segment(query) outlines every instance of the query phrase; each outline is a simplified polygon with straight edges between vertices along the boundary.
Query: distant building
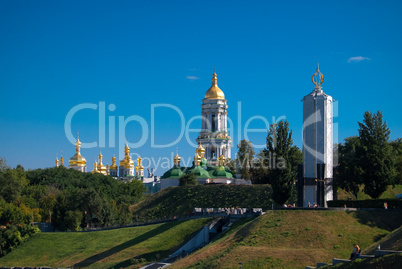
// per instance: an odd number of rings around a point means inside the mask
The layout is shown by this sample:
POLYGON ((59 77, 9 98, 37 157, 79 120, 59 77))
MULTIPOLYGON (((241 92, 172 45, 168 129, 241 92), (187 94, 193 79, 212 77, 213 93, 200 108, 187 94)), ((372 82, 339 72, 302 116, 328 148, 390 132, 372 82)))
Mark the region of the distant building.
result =
POLYGON ((191 173, 195 175, 199 184, 209 184, 213 183, 228 184, 252 184, 249 180, 235 179, 235 177, 226 165, 226 161, 231 158, 231 139, 227 130, 227 101, 223 92, 217 85, 217 74, 214 72, 212 80, 212 84, 205 94, 202 104, 202 126, 200 134, 196 140, 199 146, 196 150, 192 167, 181 167, 180 164, 181 157, 177 153, 173 160, 174 164, 172 168, 165 172, 161 179, 161 189, 172 186, 178 186, 181 176, 191 173))

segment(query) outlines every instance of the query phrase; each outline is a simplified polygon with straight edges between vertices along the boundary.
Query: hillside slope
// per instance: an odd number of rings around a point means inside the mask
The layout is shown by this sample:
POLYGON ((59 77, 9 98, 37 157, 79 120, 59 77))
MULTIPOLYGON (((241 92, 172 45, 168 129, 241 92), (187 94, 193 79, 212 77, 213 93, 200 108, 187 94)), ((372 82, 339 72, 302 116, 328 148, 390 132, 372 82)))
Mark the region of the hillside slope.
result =
POLYGON ((220 208, 241 207, 248 208, 252 207, 261 208, 270 208, 272 204, 271 195, 271 188, 267 185, 217 185, 212 184, 205 185, 178 187, 170 187, 148 197, 143 201, 135 205, 131 208, 136 219, 141 220, 157 219, 166 217, 181 216, 187 216, 195 207, 202 208, 220 208))
POLYGON ((137 227, 91 232, 69 233, 42 233, 37 235, 27 242, 0 259, 0 266, 28 266, 32 267, 37 266, 65 267, 106 268, 137 268, 141 265, 167 257, 170 253, 186 241, 197 231, 203 226, 209 223, 212 219, 198 219, 187 221, 176 221, 160 224, 137 227))
POLYGON ((312 211, 269 211, 264 215, 253 220, 234 230, 229 234, 214 243, 175 263, 171 268, 237 268, 241 262, 243 268, 303 268, 308 265, 314 265, 318 262, 330 262, 333 257, 348 258, 354 243, 358 243, 363 249, 382 238, 401 225, 402 221, 402 214, 388 211, 359 211, 355 212, 347 211, 312 211))

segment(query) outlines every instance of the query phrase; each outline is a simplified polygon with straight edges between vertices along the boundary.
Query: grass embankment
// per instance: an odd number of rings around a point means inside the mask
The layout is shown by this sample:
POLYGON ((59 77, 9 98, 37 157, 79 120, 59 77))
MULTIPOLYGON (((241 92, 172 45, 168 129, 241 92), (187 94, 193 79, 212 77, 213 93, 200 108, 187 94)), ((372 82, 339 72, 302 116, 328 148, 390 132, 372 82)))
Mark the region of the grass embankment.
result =
POLYGON ((42 233, 35 236, 33 238, 4 257, 0 258, 0 266, 28 266, 32 267, 37 266, 65 267, 106 268, 136 268, 148 262, 153 261, 160 260, 167 256, 190 238, 199 229, 211 221, 211 219, 199 219, 187 221, 176 221, 160 224, 137 227, 92 232, 72 233, 42 233))
POLYGON ((177 216, 186 216, 195 208, 220 208, 241 207, 248 208, 252 207, 259 208, 270 208, 272 204, 271 197, 271 188, 267 185, 254 185, 250 186, 244 185, 215 185, 205 185, 178 187, 170 187, 148 197, 143 201, 135 205, 132 209, 135 216, 140 220, 158 219, 160 218, 177 216))
POLYGON ((402 214, 387 211, 379 212, 360 211, 354 212, 346 211, 269 211, 265 215, 243 224, 212 244, 173 264, 172 268, 239 268, 239 263, 243 263, 242 268, 303 268, 309 265, 314 265, 318 262, 331 262, 333 257, 348 258, 353 247, 353 243, 357 243, 364 249, 388 234, 402 224, 402 214))

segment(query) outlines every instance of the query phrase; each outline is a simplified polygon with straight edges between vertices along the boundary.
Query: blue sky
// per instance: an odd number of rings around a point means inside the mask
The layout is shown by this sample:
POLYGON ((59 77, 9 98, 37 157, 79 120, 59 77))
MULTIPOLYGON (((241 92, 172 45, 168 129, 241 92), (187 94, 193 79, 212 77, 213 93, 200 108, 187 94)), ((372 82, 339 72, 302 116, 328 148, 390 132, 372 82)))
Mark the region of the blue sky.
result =
MULTIPOLYGON (((73 116, 71 127, 73 133, 80 132, 80 140, 85 143, 99 142, 99 104, 105 103, 105 146, 82 149, 90 171, 101 148, 105 163, 111 163, 112 154, 119 156, 119 120, 134 116, 147 122, 150 132, 152 104, 168 104, 178 108, 185 117, 185 125, 193 117, 201 114, 200 106, 206 90, 210 87, 214 67, 218 75, 218 84, 225 94, 229 107, 228 113, 234 123, 232 159, 235 155, 237 141, 245 137, 238 132, 252 116, 262 116, 272 123, 272 118, 286 117, 293 131, 295 144, 302 147, 302 98, 313 90, 311 79, 318 61, 325 80, 322 90, 338 101, 338 116, 334 120, 338 128, 338 141, 357 133, 357 122, 362 120, 364 112, 381 110, 391 130, 391 139, 402 137, 400 102, 402 95, 402 55, 400 51, 402 44, 402 5, 400 1, 127 1, 8 1, 0 0, 0 156, 4 156, 12 167, 19 164, 32 169, 53 166, 56 155, 63 155, 67 162, 75 150, 65 133, 65 118, 71 109, 81 104, 98 105, 96 110, 82 109, 73 116), (113 143, 109 143, 109 129, 113 129, 116 136, 113 143), (110 119, 115 120, 116 128, 110 126, 110 119), (111 103, 115 110, 108 109, 111 103)), ((175 141, 181 131, 179 115, 172 108, 158 107, 154 114, 154 141, 158 144, 175 141)), ((178 143, 166 148, 152 148, 150 134, 143 145, 131 151, 156 160, 170 157, 178 148, 181 156, 187 158, 194 156, 194 148, 183 138, 178 143)), ((139 122, 129 122, 123 133, 130 142, 138 142, 144 133, 139 122)), ((266 133, 255 133, 247 136, 254 144, 265 144, 266 133)), ((266 125, 260 120, 254 120, 248 127, 264 129, 266 125)), ((194 129, 200 127, 200 121, 195 120, 189 126, 194 129)), ((195 141, 196 133, 191 133, 190 140, 195 141)), ((160 173, 166 169, 160 168, 156 171, 160 173)))

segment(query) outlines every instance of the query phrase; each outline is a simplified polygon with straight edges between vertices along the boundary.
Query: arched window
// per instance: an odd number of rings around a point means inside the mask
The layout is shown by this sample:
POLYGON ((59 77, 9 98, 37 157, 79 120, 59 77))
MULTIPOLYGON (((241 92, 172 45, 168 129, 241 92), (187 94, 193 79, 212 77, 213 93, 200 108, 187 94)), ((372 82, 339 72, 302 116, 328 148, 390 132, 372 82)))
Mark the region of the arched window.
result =
POLYGON ((216 130, 215 115, 212 115, 212 132, 215 132, 216 130))
POLYGON ((214 160, 216 159, 216 153, 215 148, 211 148, 211 159, 214 160))

